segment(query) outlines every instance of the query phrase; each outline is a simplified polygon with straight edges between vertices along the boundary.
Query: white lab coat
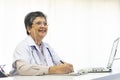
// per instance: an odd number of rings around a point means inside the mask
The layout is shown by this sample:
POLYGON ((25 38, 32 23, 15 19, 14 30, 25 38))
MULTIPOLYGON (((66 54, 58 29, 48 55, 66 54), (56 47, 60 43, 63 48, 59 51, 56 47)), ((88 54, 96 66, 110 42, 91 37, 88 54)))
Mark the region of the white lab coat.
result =
POLYGON ((35 43, 33 39, 32 40, 31 36, 29 36, 19 44, 16 48, 14 52, 13 59, 13 69, 10 73, 12 74, 10 75, 16 75, 18 74, 16 68, 16 64, 14 63, 18 60, 22 60, 29 64, 34 65, 38 65, 43 67, 41 68, 45 68, 42 66, 46 66, 48 67, 59 64, 61 59, 58 57, 58 56, 48 44, 43 42, 42 41, 41 46, 43 50, 44 56, 42 54, 39 48, 35 43))

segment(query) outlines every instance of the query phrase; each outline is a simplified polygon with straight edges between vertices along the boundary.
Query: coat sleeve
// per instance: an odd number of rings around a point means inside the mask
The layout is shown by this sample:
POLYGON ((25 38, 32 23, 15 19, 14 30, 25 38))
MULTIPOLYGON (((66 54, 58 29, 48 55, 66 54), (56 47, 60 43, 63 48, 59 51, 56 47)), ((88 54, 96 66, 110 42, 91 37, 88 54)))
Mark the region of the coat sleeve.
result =
POLYGON ((17 69, 18 75, 32 76, 34 76, 39 75, 37 76, 42 75, 48 74, 49 67, 45 66, 35 65, 29 64, 22 60, 17 60, 15 63, 17 69))

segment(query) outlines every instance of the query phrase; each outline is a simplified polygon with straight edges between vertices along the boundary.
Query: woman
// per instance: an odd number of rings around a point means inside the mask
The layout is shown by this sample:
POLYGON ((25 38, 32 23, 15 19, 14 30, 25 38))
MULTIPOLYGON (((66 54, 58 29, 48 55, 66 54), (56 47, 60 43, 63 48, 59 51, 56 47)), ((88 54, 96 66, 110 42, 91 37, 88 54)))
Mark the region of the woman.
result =
POLYGON ((26 15, 25 19, 24 21, 27 34, 28 35, 26 39, 21 42, 16 48, 14 52, 13 59, 13 70, 9 73, 12 75, 37 75, 54 74, 64 74, 73 72, 73 68, 72 64, 66 63, 62 61, 61 60, 53 50, 48 44, 42 41, 45 36, 46 36, 48 29, 47 21, 46 17, 42 12, 36 11, 37 12, 32 12, 26 15))

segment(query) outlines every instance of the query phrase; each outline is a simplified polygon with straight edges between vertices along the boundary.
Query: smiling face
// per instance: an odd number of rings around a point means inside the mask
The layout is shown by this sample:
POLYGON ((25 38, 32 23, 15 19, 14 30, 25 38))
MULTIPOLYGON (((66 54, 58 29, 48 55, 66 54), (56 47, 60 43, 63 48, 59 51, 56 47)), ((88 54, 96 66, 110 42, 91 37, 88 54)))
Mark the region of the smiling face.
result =
POLYGON ((45 36, 47 34, 48 28, 47 23, 44 17, 36 17, 33 21, 32 27, 30 28, 31 27, 27 27, 27 30, 31 36, 35 41, 36 42, 38 43, 39 41, 43 41, 42 40, 45 36))

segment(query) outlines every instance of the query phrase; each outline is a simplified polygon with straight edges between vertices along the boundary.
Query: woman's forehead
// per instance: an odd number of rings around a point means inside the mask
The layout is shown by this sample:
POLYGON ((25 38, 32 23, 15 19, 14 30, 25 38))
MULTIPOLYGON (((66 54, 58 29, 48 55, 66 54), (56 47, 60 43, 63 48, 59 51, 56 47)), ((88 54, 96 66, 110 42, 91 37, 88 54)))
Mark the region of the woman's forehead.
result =
POLYGON ((44 17, 37 17, 33 20, 34 22, 39 21, 46 21, 44 17))

